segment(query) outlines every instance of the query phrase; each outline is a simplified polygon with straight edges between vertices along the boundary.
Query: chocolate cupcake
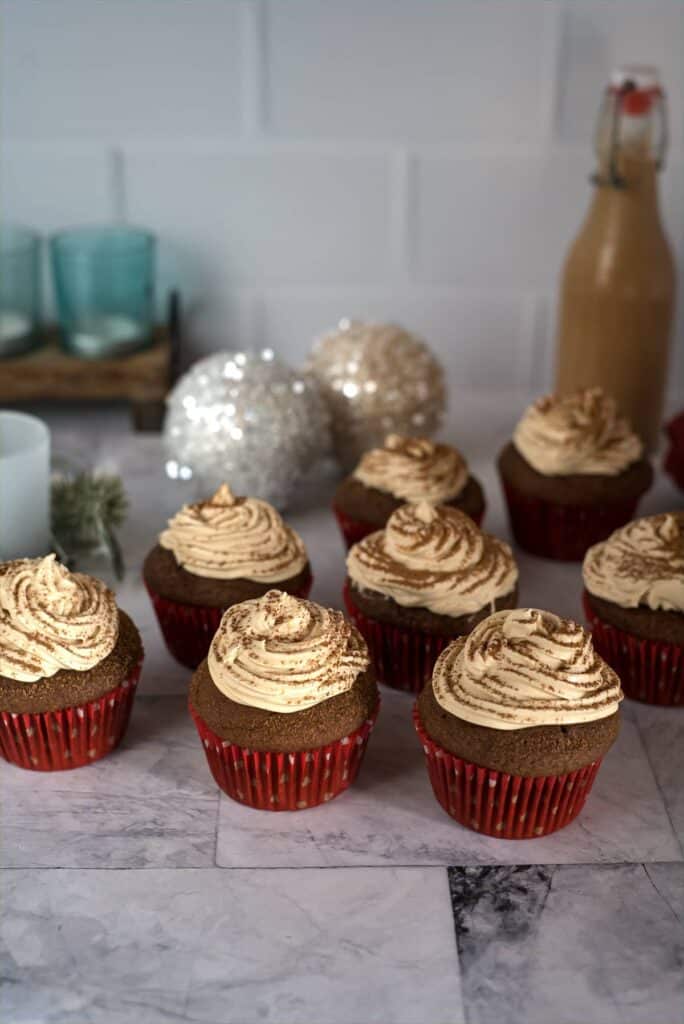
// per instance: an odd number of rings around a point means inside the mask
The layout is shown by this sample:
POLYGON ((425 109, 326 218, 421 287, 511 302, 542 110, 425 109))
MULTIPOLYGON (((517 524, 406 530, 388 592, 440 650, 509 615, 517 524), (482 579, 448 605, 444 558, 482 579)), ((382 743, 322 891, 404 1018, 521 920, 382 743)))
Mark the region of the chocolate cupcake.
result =
POLYGON ((607 537, 612 531, 632 518, 640 498, 651 485, 653 474, 650 464, 643 456, 643 445, 626 420, 618 416, 615 402, 597 387, 566 396, 546 396, 529 407, 516 427, 512 440, 500 454, 498 464, 514 536, 519 545, 534 554, 559 560, 580 560, 591 545, 607 537))
POLYGON ((501 838, 528 838, 548 834, 568 824, 581 811, 604 755, 615 741, 619 727, 620 680, 593 648, 590 636, 577 624, 544 611, 522 609, 499 612, 482 621, 468 637, 457 640, 444 650, 416 704, 414 721, 425 751, 429 776, 437 799, 450 816, 471 829, 501 838))
POLYGON ((253 807, 268 810, 295 810, 320 804, 342 793, 355 779, 379 706, 378 690, 363 640, 342 614, 273 589, 262 597, 233 606, 224 615, 207 657, 192 677, 189 705, 217 785, 235 800, 253 807))
POLYGON ((344 479, 337 489, 333 503, 333 509, 348 548, 369 534, 385 526, 391 514, 403 504, 425 502, 434 505, 442 504, 460 509, 480 526, 485 510, 484 495, 480 484, 469 472, 465 459, 456 448, 421 438, 409 438, 390 433, 382 447, 366 452, 351 475, 344 479))
POLYGON ((143 577, 154 606, 168 649, 180 663, 194 669, 207 655, 210 643, 225 610, 237 603, 264 595, 276 583, 280 590, 306 598, 312 585, 312 574, 305 547, 297 533, 286 525, 277 511, 267 502, 252 498, 234 496, 227 485, 223 485, 210 499, 183 507, 171 520, 144 561, 143 577))
POLYGON ((607 540, 592 547, 586 554, 583 566, 584 604, 596 648, 619 675, 626 695, 648 703, 667 705, 684 705, 684 513, 657 515, 638 519, 615 531, 607 540))
POLYGON ((47 771, 79 767, 103 757, 118 745, 126 730, 143 659, 143 649, 137 629, 125 613, 117 608, 113 594, 97 578, 70 572, 52 556, 12 561, 0 565, 0 756, 24 768, 47 771))
POLYGON ((374 533, 352 547, 347 558, 348 575, 344 593, 347 610, 368 644, 378 680, 395 688, 418 692, 430 676, 436 658, 450 641, 467 633, 495 609, 516 606, 518 570, 508 545, 480 530, 468 516, 453 507, 422 504, 402 506, 391 515, 385 530, 374 533))

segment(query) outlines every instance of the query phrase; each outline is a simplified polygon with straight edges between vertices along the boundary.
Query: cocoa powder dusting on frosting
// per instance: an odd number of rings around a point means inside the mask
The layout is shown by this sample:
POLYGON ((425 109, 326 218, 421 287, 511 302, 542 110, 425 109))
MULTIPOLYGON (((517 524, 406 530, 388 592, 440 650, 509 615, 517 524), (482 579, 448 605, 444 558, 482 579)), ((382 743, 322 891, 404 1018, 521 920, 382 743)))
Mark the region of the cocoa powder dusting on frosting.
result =
POLYGON ((71 573, 55 559, 54 554, 44 558, 17 560, 0 565, 0 675, 16 681, 31 682, 54 675, 61 670, 87 671, 106 658, 116 645, 119 628, 119 615, 113 595, 101 581, 81 573, 71 573))
POLYGON ((468 722, 501 730, 589 722, 614 714, 623 696, 618 677, 594 650, 590 635, 576 623, 547 612, 530 608, 496 612, 479 624, 467 638, 457 640, 444 650, 435 664, 432 683, 435 699, 446 711, 468 722))
POLYGON ((302 540, 294 530, 286 526, 278 512, 269 503, 257 499, 234 496, 225 483, 209 500, 185 506, 169 521, 168 527, 159 537, 159 544, 173 553, 178 564, 188 572, 205 578, 226 579, 245 579, 257 582, 274 583, 298 575, 307 565, 307 554, 302 540))
POLYGON ((209 651, 208 666, 214 684, 221 693, 237 703, 274 712, 293 713, 315 705, 350 689, 369 663, 366 645, 356 630, 341 613, 272 589, 261 598, 243 602, 228 609, 222 619, 209 651))
POLYGON ((510 547, 503 542, 481 531, 468 516, 451 506, 404 505, 392 514, 385 529, 372 534, 353 546, 347 558, 348 575, 358 587, 384 594, 405 607, 423 607, 435 613, 455 617, 475 612, 492 605, 495 600, 512 592, 517 582, 518 572, 510 547))
POLYGON ((468 480, 468 467, 462 455, 453 447, 421 438, 410 438, 391 433, 385 440, 384 447, 365 452, 352 475, 366 486, 388 493, 399 499, 409 502, 428 501, 431 505, 455 499, 463 490, 468 480))
POLYGON ((583 577, 586 588, 592 594, 626 608, 635 608, 642 605, 654 610, 684 612, 684 513, 672 513, 640 518, 615 531, 607 540, 593 546, 586 554, 583 565, 583 577))
POLYGON ((563 396, 547 395, 529 406, 518 423, 513 435, 513 445, 531 467, 543 476, 601 475, 616 476, 642 457, 643 446, 626 419, 619 416, 615 401, 598 387, 563 396))

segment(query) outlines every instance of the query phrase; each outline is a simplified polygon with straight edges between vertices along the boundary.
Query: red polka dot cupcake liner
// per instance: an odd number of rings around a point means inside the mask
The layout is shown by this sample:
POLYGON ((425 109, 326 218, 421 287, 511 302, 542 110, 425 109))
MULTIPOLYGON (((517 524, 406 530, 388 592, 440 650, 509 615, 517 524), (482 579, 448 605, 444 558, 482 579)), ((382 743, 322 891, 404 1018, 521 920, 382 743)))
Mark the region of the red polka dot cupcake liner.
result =
POLYGON ((113 751, 120 743, 127 729, 142 665, 142 661, 130 674, 126 680, 97 699, 61 710, 36 713, 24 713, 0 712, 0 754, 6 761, 26 769, 49 772, 77 768, 93 763, 113 751))
POLYGON ((429 777, 436 799, 449 816, 470 830, 494 837, 506 839, 523 839, 536 838, 556 832, 574 820, 583 808, 600 766, 601 759, 573 772, 560 775, 536 776, 520 776, 482 767, 453 755, 431 739, 424 730, 417 707, 413 711, 414 725, 424 749, 429 777))
POLYGON ((364 614, 354 605, 348 579, 344 587, 343 595, 348 614, 366 642, 377 680, 394 689, 416 693, 421 691, 426 681, 431 678, 434 665, 439 655, 454 638, 432 635, 418 630, 396 626, 374 620, 364 614))
POLYGON ((612 532, 632 519, 636 510, 639 498, 590 506, 564 505, 525 495, 505 481, 502 481, 512 531, 517 544, 526 551, 539 556, 560 561, 581 561, 589 547, 607 538, 612 532))
MULTIPOLYGON (((151 600, 168 650, 179 663, 190 669, 196 669, 207 656, 211 642, 217 630, 226 608, 187 605, 164 598, 149 587, 146 582, 146 588, 151 600)), ((305 585, 298 590, 288 590, 295 596, 302 598, 308 597, 314 580, 310 576, 305 585)))
MULTIPOLYGON (((370 534, 378 531, 378 527, 366 522, 352 518, 340 510, 337 506, 333 505, 333 511, 344 539, 347 549, 349 549, 356 543, 360 541, 370 534)), ((471 517, 477 526, 481 526, 484 515, 484 507, 482 513, 476 517, 471 517)))
POLYGON ((616 672, 620 679, 623 691, 627 697, 649 704, 665 706, 684 706, 684 646, 640 638, 601 620, 591 606, 585 590, 583 597, 584 611, 591 630, 593 643, 597 652, 616 672))
POLYGON ((214 733, 190 704, 189 708, 202 743, 211 773, 219 788, 235 801, 255 809, 271 811, 296 811, 311 808, 334 799, 352 785, 358 775, 370 735, 379 712, 380 701, 375 711, 360 727, 339 740, 318 748, 296 752, 273 752, 253 751, 222 739, 214 733))

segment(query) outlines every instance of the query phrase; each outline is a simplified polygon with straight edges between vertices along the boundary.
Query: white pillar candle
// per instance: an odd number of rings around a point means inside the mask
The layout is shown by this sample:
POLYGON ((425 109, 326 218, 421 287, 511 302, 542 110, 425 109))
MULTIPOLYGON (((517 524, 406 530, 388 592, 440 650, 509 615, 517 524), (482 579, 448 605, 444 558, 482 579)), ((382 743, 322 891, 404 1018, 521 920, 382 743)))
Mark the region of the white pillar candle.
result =
POLYGON ((46 424, 37 418, 23 413, 0 410, 0 561, 26 557, 36 557, 49 553, 51 546, 50 513, 50 434, 46 424))
POLYGON ((23 312, 11 310, 0 310, 0 355, 12 355, 26 348, 32 332, 32 324, 28 317, 23 312))

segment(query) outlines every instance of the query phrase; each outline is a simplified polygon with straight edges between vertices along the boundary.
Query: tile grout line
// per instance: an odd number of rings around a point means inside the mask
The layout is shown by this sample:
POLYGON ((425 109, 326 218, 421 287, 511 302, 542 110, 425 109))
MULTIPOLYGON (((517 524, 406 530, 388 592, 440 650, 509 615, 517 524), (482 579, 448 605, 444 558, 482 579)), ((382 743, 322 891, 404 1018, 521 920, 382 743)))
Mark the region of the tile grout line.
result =
POLYGON ((404 870, 423 870, 447 872, 451 869, 545 867, 574 868, 588 867, 602 869, 639 866, 645 869, 654 866, 682 866, 682 860, 676 860, 599 862, 593 861, 558 863, 530 863, 510 864, 499 862, 488 863, 482 862, 444 865, 444 864, 328 865, 260 865, 222 866, 216 863, 200 865, 171 866, 165 865, 150 865, 146 867, 69 866, 17 865, 0 866, 0 871, 44 871, 113 872, 134 871, 138 872, 159 871, 204 871, 217 870, 223 872, 274 871, 302 872, 309 871, 357 871, 362 870, 381 871, 404 870))
MULTIPOLYGON (((665 813, 673 835, 682 853, 682 860, 684 860, 684 842, 675 828, 670 812, 667 800, 661 786, 651 758, 649 750, 642 733, 638 710, 633 719, 641 747, 653 777, 657 791, 661 799, 665 813)), ((645 863, 658 863, 656 862, 642 862, 645 863)))
POLYGON ((453 866, 448 866, 444 868, 444 877, 446 884, 446 896, 448 903, 449 913, 451 916, 455 958, 461 1009, 463 1024, 470 1024, 470 1015, 468 1007, 466 1003, 464 991, 464 977, 461 964, 456 921, 451 893, 449 872, 453 866))

